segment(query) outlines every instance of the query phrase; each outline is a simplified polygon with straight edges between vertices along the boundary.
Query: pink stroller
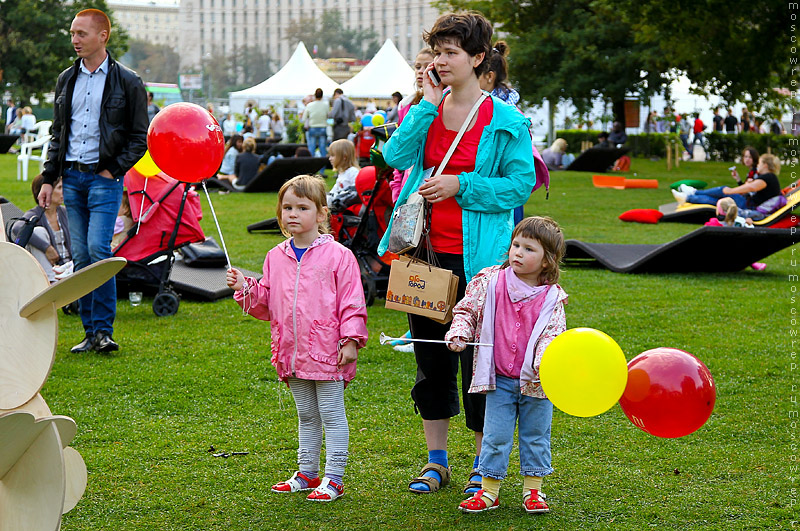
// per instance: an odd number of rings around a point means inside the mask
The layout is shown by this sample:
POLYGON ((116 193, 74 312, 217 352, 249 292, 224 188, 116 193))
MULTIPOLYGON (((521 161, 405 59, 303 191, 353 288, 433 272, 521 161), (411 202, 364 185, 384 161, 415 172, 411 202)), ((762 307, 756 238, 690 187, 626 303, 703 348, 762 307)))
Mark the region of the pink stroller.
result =
POLYGON ((134 223, 123 242, 114 250, 114 255, 126 258, 129 264, 117 275, 118 287, 121 283, 127 287, 127 291, 158 288, 153 303, 153 312, 159 316, 174 315, 177 311, 181 300, 169 281, 174 261, 174 250, 191 243, 206 241, 199 221, 203 218, 198 194, 187 185, 163 173, 146 178, 132 168, 125 176, 124 183, 127 190, 131 213, 134 223))

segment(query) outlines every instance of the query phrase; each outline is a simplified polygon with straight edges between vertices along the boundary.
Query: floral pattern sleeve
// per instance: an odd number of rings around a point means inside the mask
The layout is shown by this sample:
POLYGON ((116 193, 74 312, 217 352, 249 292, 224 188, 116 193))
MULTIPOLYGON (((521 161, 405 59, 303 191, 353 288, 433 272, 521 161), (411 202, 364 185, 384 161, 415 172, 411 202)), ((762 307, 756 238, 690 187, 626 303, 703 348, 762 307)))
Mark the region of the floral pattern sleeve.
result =
POLYGON ((456 337, 462 337, 470 341, 480 341, 480 329, 483 318, 483 314, 487 291, 490 279, 501 267, 493 266, 482 270, 467 284, 464 298, 456 304, 453 310, 453 319, 450 329, 445 336, 445 341, 450 341, 456 337))

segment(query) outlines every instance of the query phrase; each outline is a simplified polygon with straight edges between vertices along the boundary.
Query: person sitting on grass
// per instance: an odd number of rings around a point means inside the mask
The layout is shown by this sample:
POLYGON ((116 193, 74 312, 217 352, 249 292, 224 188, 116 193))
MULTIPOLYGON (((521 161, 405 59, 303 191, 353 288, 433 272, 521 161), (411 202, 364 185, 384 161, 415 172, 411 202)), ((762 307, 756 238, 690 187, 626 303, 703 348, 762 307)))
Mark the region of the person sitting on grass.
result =
POLYGON ((256 141, 253 137, 243 140, 243 152, 237 155, 234 167, 234 175, 233 186, 238 190, 243 190, 245 186, 255 178, 258 172, 260 161, 260 157, 255 153, 256 149, 256 141))
POLYGON ((224 148, 225 152, 220 168, 218 172, 217 179, 224 180, 231 182, 235 179, 235 164, 237 156, 243 151, 243 136, 236 134, 230 137, 224 148))
POLYGON ((562 138, 557 138, 550 147, 543 150, 541 155, 548 169, 551 171, 563 170, 565 167, 563 160, 567 147, 567 141, 562 138))
POLYGON ((705 190, 697 190, 690 186, 683 184, 679 186, 678 190, 672 190, 673 195, 680 205, 687 203, 694 204, 705 204, 716 205, 720 198, 731 197, 739 209, 755 210, 761 204, 781 194, 781 187, 777 176, 780 171, 780 160, 773 154, 763 154, 759 159, 756 176, 752 180, 734 188, 723 186, 716 187, 705 190))
POLYGON ((543 477, 552 473, 550 439, 553 406, 542 390, 538 372, 543 353, 552 340, 567 328, 564 307, 568 296, 557 283, 559 276, 559 263, 565 253, 565 243, 562 231, 556 222, 547 217, 529 217, 521 221, 514 230, 506 262, 501 266, 486 267, 470 281, 464 298, 453 309, 453 322, 445 337, 451 351, 462 352, 469 340, 494 346, 478 346, 469 392, 486 394, 486 411, 481 452, 477 470, 482 476, 481 489, 459 505, 461 510, 472 514, 498 508, 500 483, 506 476, 517 422, 520 454, 520 472, 523 476, 523 506, 528 513, 545 513, 550 511, 541 491, 543 477))
POLYGON ((284 494, 314 489, 307 499, 311 501, 330 502, 344 495, 343 478, 348 458, 349 432, 344 403, 344 388, 355 375, 357 352, 366 345, 368 334, 366 324, 367 314, 359 266, 352 252, 334 240, 328 232, 328 215, 324 182, 318 177, 303 174, 284 183, 278 194, 278 219, 281 230, 289 238, 269 251, 264 262, 262 280, 246 277, 233 267, 226 274, 227 285, 235 291, 234 299, 245 312, 259 319, 271 322, 272 361, 280 379, 288 384, 296 404, 299 421, 298 471, 288 479, 272 486, 272 492, 284 494), (319 464, 324 432, 327 463, 324 480, 319 478, 319 464))

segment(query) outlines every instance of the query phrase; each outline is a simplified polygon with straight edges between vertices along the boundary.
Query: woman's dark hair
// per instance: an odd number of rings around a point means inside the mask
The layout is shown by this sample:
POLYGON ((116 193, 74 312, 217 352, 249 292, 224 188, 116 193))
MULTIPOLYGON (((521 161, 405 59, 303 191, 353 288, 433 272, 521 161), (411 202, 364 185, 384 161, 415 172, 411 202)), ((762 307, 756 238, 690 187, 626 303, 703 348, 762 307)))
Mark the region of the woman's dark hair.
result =
MULTIPOLYGON (((243 136, 238 134, 233 134, 229 139, 224 148, 225 153, 227 153, 230 148, 232 147, 236 148, 237 144, 237 141, 243 141, 243 136)), ((236 151, 239 151, 238 147, 236 151)))
POLYGON ((456 44, 471 56, 475 56, 484 53, 483 61, 473 69, 477 78, 489 69, 488 60, 491 53, 491 40, 493 32, 491 25, 487 19, 478 12, 469 12, 452 13, 439 16, 430 31, 423 32, 423 40, 432 48, 450 42, 456 44))
POLYGON ((497 41, 494 46, 489 56, 488 65, 488 71, 496 73, 494 82, 496 87, 499 86, 508 89, 509 87, 505 82, 508 77, 508 70, 506 57, 509 51, 508 44, 504 41, 497 41))
POLYGON ((315 94, 315 98, 319 100, 323 98, 323 92, 321 88, 317 88, 315 91, 314 96, 315 94))
MULTIPOLYGON (((38 196, 44 183, 44 179, 42 174, 37 174, 33 179, 31 185, 31 189, 35 204, 39 204, 38 196)), ((61 177, 58 177, 52 185, 54 189, 60 180, 61 182, 61 177)))
POLYGON ((757 167, 760 155, 759 153, 754 147, 750 146, 746 146, 743 151, 744 152, 749 152, 750 155, 753 161, 752 168, 756 168, 757 167))

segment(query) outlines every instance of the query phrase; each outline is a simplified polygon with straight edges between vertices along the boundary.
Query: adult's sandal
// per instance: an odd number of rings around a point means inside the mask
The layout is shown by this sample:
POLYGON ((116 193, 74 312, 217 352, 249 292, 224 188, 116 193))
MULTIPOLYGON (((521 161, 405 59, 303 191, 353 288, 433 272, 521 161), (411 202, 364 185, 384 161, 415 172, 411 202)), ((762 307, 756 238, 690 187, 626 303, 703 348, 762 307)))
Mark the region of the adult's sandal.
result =
POLYGON ((449 467, 445 467, 436 463, 428 462, 423 468, 419 476, 412 480, 409 485, 409 490, 418 493, 430 493, 438 491, 440 487, 449 484, 450 481, 451 471, 449 467), (411 487, 416 483, 422 483, 427 485, 429 490, 422 490, 411 487), (429 471, 437 472, 442 479, 441 482, 435 477, 426 476, 425 473, 429 471))

